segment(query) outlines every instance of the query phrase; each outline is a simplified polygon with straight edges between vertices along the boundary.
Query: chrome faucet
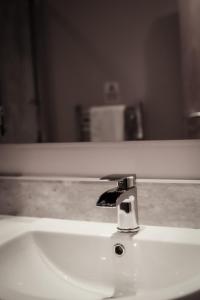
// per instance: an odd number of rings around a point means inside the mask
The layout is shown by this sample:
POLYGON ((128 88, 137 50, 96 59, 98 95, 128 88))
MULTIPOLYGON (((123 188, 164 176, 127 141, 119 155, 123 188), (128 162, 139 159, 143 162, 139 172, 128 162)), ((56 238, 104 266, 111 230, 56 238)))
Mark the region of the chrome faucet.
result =
POLYGON ((101 180, 111 180, 109 181, 118 180, 118 186, 103 193, 99 198, 96 205, 102 207, 117 207, 118 213, 118 224, 117 229, 122 232, 136 232, 139 230, 138 219, 137 193, 136 182, 136 175, 112 174, 114 175, 109 175, 101 178, 101 180))

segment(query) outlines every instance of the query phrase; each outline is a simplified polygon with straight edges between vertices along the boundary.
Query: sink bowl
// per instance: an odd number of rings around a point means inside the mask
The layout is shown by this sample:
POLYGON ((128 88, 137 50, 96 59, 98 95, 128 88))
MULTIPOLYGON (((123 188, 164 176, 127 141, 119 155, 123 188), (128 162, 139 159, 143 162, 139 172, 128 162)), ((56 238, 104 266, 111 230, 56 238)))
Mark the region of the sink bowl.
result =
POLYGON ((136 234, 130 234, 116 232, 116 225, 112 224, 59 220, 19 218, 4 218, 0 220, 0 300, 7 300, 69 300, 129 299, 136 300, 198 299, 200 298, 200 230, 162 227, 142 226, 140 231, 136 234), (118 249, 115 245, 119 245, 118 249))

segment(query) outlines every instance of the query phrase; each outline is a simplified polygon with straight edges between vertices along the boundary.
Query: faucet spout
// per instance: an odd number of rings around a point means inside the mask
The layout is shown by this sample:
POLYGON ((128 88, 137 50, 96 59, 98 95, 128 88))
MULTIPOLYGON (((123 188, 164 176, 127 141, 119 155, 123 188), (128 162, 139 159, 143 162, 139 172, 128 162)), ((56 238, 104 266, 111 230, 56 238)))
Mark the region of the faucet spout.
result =
POLYGON ((117 207, 118 213, 118 224, 117 229, 122 232, 135 232, 139 230, 138 219, 137 195, 136 182, 136 176, 134 175, 120 175, 110 175, 102 178, 105 179, 111 180, 118 179, 118 187, 109 190, 103 193, 99 198, 96 205, 102 207, 117 207))
POLYGON ((118 188, 113 188, 103 193, 99 198, 96 204, 96 206, 105 207, 116 207, 118 201, 117 201, 120 197, 122 195, 123 191, 118 190, 118 188))

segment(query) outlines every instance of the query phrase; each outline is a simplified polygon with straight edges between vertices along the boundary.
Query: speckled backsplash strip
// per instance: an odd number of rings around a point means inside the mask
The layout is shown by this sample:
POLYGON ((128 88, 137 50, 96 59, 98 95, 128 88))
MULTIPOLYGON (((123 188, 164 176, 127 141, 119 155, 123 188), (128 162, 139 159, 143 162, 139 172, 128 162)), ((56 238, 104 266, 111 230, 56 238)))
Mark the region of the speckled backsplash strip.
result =
MULTIPOLYGON (((109 222, 116 222, 116 208, 100 208, 96 207, 96 201, 99 195, 107 189, 113 187, 115 183, 90 181, 56 180, 52 180, 44 179, 40 180, 28 179, 0 179, 0 214, 41 217, 60 218, 109 222)), ((175 226, 182 227, 200 228, 200 183, 160 183, 138 182, 138 200, 140 224, 153 225, 175 226)))

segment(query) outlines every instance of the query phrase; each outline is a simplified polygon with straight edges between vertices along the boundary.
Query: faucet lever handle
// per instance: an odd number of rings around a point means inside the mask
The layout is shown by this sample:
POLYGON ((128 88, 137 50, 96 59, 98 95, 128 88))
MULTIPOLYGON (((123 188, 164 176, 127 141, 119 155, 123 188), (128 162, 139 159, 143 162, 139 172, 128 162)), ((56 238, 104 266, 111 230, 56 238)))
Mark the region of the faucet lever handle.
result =
POLYGON ((100 180, 118 181, 118 185, 119 189, 126 190, 128 189, 136 186, 136 174, 109 174, 111 175, 107 175, 100 178, 100 180))

